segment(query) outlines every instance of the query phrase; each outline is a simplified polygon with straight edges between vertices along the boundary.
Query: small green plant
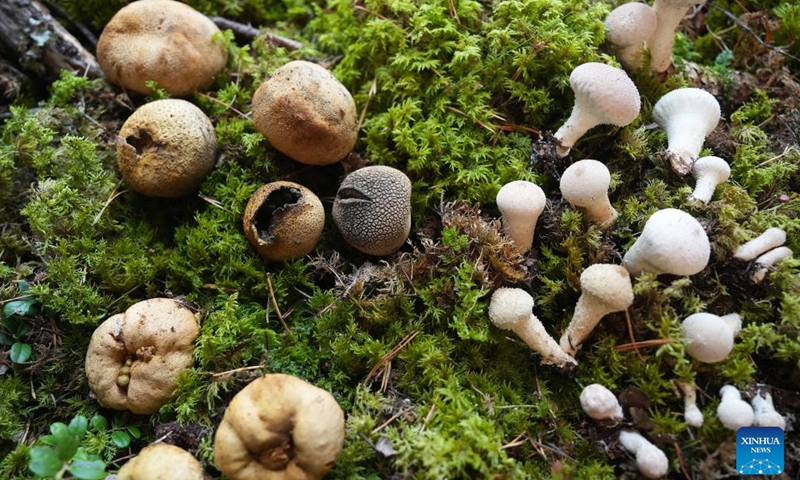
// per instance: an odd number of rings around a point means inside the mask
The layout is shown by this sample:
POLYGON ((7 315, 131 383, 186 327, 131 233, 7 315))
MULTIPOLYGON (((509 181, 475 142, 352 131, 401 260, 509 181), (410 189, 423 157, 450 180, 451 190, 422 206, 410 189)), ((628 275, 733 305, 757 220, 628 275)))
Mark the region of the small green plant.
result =
POLYGON ((38 302, 34 297, 25 294, 28 287, 26 282, 20 282, 18 287, 23 296, 6 302, 0 315, 0 344, 10 348, 9 357, 13 363, 23 363, 30 359, 32 352, 31 345, 21 340, 27 335, 31 328, 30 323, 24 318, 38 313, 38 302))
MULTIPOLYGON (((130 419, 130 412, 122 412, 114 418, 111 423, 111 440, 114 445, 119 448, 128 448, 133 437, 137 439, 141 437, 141 432, 138 427, 127 424, 130 419)), ((90 422, 91 426, 99 432, 104 431, 108 429, 108 420, 102 415, 98 414, 93 416, 90 422)))
MULTIPOLYGON (((45 445, 31 448, 28 468, 39 478, 59 479, 99 480, 105 478, 106 474, 105 470, 106 466, 104 462, 95 456, 85 452, 81 446, 81 441, 86 434, 89 423, 86 417, 78 415, 67 425, 60 422, 53 423, 50 427, 51 434, 40 437, 39 441, 45 445)), ((95 422, 96 415, 93 419, 93 427, 95 422)))

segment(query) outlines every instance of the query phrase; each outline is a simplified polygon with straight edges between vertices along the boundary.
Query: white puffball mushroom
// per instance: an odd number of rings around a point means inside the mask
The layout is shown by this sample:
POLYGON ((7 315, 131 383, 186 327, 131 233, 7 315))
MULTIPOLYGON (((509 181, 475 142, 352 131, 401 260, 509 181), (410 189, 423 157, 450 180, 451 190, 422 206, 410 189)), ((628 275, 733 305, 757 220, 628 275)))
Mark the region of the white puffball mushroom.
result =
POLYGON ((618 214, 609 201, 608 193, 611 177, 609 170, 603 163, 592 159, 584 159, 574 163, 565 170, 560 179, 560 190, 564 199, 572 205, 583 208, 588 219, 602 228, 608 227, 612 225, 618 214))
POLYGON ((666 131, 668 142, 667 152, 673 171, 682 176, 688 174, 698 157, 706 138, 716 127, 720 119, 721 113, 719 102, 709 93, 699 88, 680 88, 671 91, 660 98, 655 105, 652 112, 653 120, 666 131))
POLYGON ((671 64, 671 58, 676 31, 681 21, 691 6, 703 3, 706 0, 655 0, 652 7, 657 17, 657 25, 647 45, 651 54, 651 71, 656 72, 665 72, 671 64))
POLYGON ((645 3, 631 2, 620 5, 609 13, 605 20, 606 38, 615 48, 616 57, 627 70, 637 70, 642 67, 644 58, 644 46, 656 29, 657 19, 655 11, 645 3))
POLYGON ((647 478, 653 479, 662 477, 667 473, 669 466, 669 462, 663 451, 650 442, 637 432, 622 430, 619 439, 624 448, 635 455, 637 468, 641 474, 647 478))
POLYGON ((717 409, 717 416, 724 427, 731 430, 735 431, 742 427, 751 426, 754 420, 754 411, 751 405, 741 399, 741 395, 739 391, 736 387, 729 385, 724 385, 720 391, 721 401, 717 409))
POLYGON ((620 421, 623 417, 623 411, 615 395, 608 389, 602 385, 594 383, 587 386, 582 390, 579 398, 583 411, 590 417, 595 420, 604 420, 606 419, 620 421))
POLYGON ((756 283, 760 283, 765 277, 767 272, 776 264, 792 256, 794 252, 788 247, 782 246, 769 251, 756 258, 755 262, 757 266, 757 270, 752 275, 752 280, 756 283))
POLYGON ((657 274, 693 275, 703 270, 708 263, 710 256, 710 245, 708 237, 704 229, 696 219, 689 214, 680 210, 670 208, 657 211, 647 221, 640 236, 623 257, 623 264, 634 277, 646 271, 657 274))
POLYGON ((676 381, 677 386, 679 387, 684 397, 684 416, 685 420, 688 425, 699 429, 704 423, 704 416, 696 404, 697 398, 695 386, 687 382, 676 381))
POLYGON ((498 288, 492 296, 488 311, 488 315, 492 323, 499 328, 513 331, 532 349, 542 354, 542 364, 555 365, 564 369, 572 368, 577 365, 575 359, 568 355, 559 347, 557 342, 547 333, 543 325, 532 312, 534 301, 530 294, 519 288, 498 288))
POLYGON ((730 178, 731 170, 729 164, 722 158, 714 156, 706 156, 695 161, 691 169, 692 175, 696 178, 696 182, 694 190, 690 197, 690 200, 706 203, 711 199, 717 186, 730 178))
POLYGON ((708 313, 695 313, 683 320, 681 327, 681 335, 685 342, 687 353, 695 359, 704 363, 716 363, 725 359, 732 350, 735 338, 741 329, 741 317, 737 314, 730 314, 722 317, 708 313))
POLYGON ((514 242, 522 253, 528 252, 532 246, 536 224, 546 205, 546 197, 542 189, 532 182, 519 180, 507 183, 499 191, 496 197, 496 203, 502 215, 503 230, 514 242))
POLYGON ((634 296, 628 271, 621 266, 605 264, 595 264, 586 268, 580 276, 581 294, 577 302, 572 319, 560 340, 560 348, 573 357, 579 348, 603 317, 609 313, 626 310, 632 303, 634 296))
POLYGON ((633 82, 623 70, 604 64, 591 62, 582 64, 575 68, 570 76, 570 85, 575 94, 574 106, 570 116, 554 135, 558 143, 556 150, 559 157, 567 156, 576 141, 590 129, 598 125, 607 124, 623 127, 634 121, 639 114, 641 104, 638 90, 633 82))
POLYGON ((740 246, 736 251, 733 256, 738 259, 745 261, 749 261, 754 259, 767 251, 784 244, 786 240, 786 232, 779 228, 772 227, 768 229, 759 236, 740 246))
POLYGON ((786 427, 786 419, 775 410, 771 394, 763 388, 759 388, 758 393, 750 400, 754 411, 754 420, 753 425, 758 426, 769 426, 778 427, 785 431, 786 427))

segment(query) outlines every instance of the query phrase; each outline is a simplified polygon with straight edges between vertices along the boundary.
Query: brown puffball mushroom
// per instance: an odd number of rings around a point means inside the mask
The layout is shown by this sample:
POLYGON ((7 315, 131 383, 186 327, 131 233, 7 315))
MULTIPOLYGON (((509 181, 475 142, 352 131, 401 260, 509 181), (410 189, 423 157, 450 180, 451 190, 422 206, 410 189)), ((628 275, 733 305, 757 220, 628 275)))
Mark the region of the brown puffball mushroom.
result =
POLYGON ((227 50, 222 44, 212 38, 220 29, 208 18, 184 3, 168 0, 141 0, 131 3, 119 10, 104 28, 97 43, 97 59, 104 73, 111 82, 143 94, 152 94, 151 90, 146 86, 146 81, 151 80, 174 97, 184 97, 210 86, 214 77, 225 67, 227 60, 227 50))
POLYGON ((325 218, 323 206, 318 197, 306 187, 292 182, 284 181, 276 181, 263 186, 252 195, 245 209, 243 220, 244 232, 246 237, 261 256, 272 261, 281 261, 299 258, 309 253, 315 248, 323 230, 325 218))
POLYGON ((216 134, 211 121, 199 108, 187 101, 178 99, 166 99, 150 102, 140 107, 125 121, 117 137, 117 154, 118 166, 125 181, 130 188, 142 194, 155 197, 172 198, 183 196, 195 190, 214 166, 216 154, 216 134))
POLYGON ((214 439, 214 455, 220 471, 231 480, 319 480, 330 471, 343 447, 344 439, 344 413, 332 395, 304 380, 286 374, 268 374, 251 382, 234 397, 225 412, 214 439))
POLYGON ((128 410, 137 414, 153 414, 172 397, 178 375, 193 364, 194 341, 201 332, 193 313, 172 299, 155 298, 136 303, 121 314, 114 315, 101 324, 92 335, 85 360, 85 368, 89 386, 102 406, 119 410, 128 410))
POLYGON ((355 103, 350 93, 328 70, 314 63, 299 60, 290 62, 277 69, 257 90, 252 101, 253 122, 256 130, 263 134, 276 149, 298 162, 311 165, 327 165, 335 163, 348 155, 356 143, 358 130, 358 121, 355 103))
POLYGON ((342 182, 335 198, 332 211, 333 218, 344 239, 353 247, 366 254, 378 256, 391 254, 399 249, 405 242, 410 232, 411 222, 411 182, 403 172, 387 166, 368 166, 352 172, 342 182))
POLYGON ((124 464, 117 474, 116 480, 204 480, 204 470, 196 458, 188 452, 176 446, 164 443, 157 443, 149 445, 140 451, 138 455, 124 464))

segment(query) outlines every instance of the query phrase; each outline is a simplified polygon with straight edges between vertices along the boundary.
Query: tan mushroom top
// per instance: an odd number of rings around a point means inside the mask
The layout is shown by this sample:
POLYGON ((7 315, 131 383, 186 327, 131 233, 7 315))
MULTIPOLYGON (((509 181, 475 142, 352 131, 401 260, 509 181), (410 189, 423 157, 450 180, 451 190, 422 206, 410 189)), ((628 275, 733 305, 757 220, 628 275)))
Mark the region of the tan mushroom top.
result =
POLYGON ((235 396, 227 408, 215 436, 214 445, 215 458, 220 469, 230 480, 314 480, 322 478, 333 466, 343 447, 344 437, 344 413, 331 394, 299 378, 282 374, 268 374, 251 382, 235 396))
POLYGON ((92 335, 85 360, 85 367, 89 386, 102 406, 119 410, 127 410, 139 414, 153 414, 172 397, 178 375, 193 364, 194 341, 201 332, 193 313, 172 299, 154 298, 134 304, 123 313, 111 317, 101 324, 92 335))
POLYGON ((181 2, 169 0, 141 0, 131 3, 119 10, 104 28, 97 45, 98 62, 106 75, 111 82, 143 94, 151 93, 145 83, 150 79, 173 96, 184 97, 195 91, 207 88, 226 64, 227 52, 223 45, 212 38, 219 30, 211 20, 191 7, 181 2))
POLYGON ((204 472, 202 466, 192 454, 176 446, 164 443, 158 443, 149 445, 140 451, 138 455, 124 464, 117 475, 116 480, 204 480, 204 472))

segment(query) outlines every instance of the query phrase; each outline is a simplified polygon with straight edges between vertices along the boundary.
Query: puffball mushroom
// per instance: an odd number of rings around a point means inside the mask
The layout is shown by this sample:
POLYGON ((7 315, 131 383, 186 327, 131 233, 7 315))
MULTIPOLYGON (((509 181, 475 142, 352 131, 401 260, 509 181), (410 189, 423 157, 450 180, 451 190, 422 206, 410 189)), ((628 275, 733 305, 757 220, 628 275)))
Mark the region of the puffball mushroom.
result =
POLYGON ((771 395, 768 390, 764 389, 763 386, 759 386, 757 393, 750 401, 754 411, 754 418, 753 425, 758 426, 769 426, 778 427, 784 430, 786 429, 786 419, 775 410, 771 395))
POLYGON ((137 414, 153 414, 172 397, 178 375, 193 364, 194 340, 198 337, 200 330, 193 313, 172 299, 154 298, 136 303, 121 314, 114 315, 101 324, 94 332, 91 338, 85 360, 85 368, 89 386, 102 406, 119 410, 128 410, 137 414))
POLYGON ((576 304, 572 319, 560 340, 560 347, 568 354, 574 356, 579 348, 603 317, 609 313, 626 310, 632 303, 634 298, 629 272, 621 266, 605 264, 595 264, 586 268, 580 276, 581 294, 576 304))
POLYGON ((653 120, 666 131, 668 142, 667 154, 673 171, 682 176, 688 173, 697 159, 707 136, 715 129, 719 121, 721 114, 719 103, 709 92, 696 88, 680 88, 671 91, 660 98, 655 105, 652 112, 653 120))
POLYGON ((253 121, 256 130, 263 134, 275 148, 296 161, 310 165, 329 165, 337 162, 346 156, 353 148, 357 139, 358 119, 355 103, 350 93, 328 70, 314 63, 299 60, 290 62, 280 67, 255 92, 252 102, 253 121))
POLYGON ((404 244, 410 232, 411 224, 411 181, 402 171, 386 166, 368 166, 350 173, 342 182, 335 197, 332 212, 334 220, 344 239, 353 247, 365 254, 379 256, 394 253, 404 244))
POLYGON ((532 312, 534 301, 530 294, 519 288, 504 288, 498 289, 493 293, 488 310, 489 318, 494 325, 504 330, 510 330, 517 334, 529 347, 542 355, 542 363, 548 365, 555 365, 563 369, 571 368, 577 365, 575 359, 564 352, 547 332, 542 324, 532 312))
POLYGON ((323 230, 325 219, 324 209, 318 197, 306 187, 292 182, 284 181, 276 181, 263 186, 252 195, 245 209, 243 218, 244 232, 246 237, 261 256, 272 261, 281 261, 299 258, 309 253, 315 248, 323 230))
POLYGON ((742 427, 751 426, 754 420, 754 410, 747 402, 742 400, 740 392, 736 387, 729 385, 725 385, 720 389, 721 400, 717 409, 717 417, 725 428, 735 431, 742 427))
POLYGON ((627 70, 637 70, 643 66, 644 46, 656 29, 657 19, 655 11, 647 4, 636 2, 631 2, 620 5, 609 13, 604 22, 606 30, 606 39, 615 46, 616 57, 627 70))
POLYGON ((214 166, 216 155, 216 134, 211 121, 201 110, 189 102, 181 99, 165 99, 151 102, 139 107, 125 122, 118 133, 116 149, 118 165, 124 180, 131 189, 148 196, 167 198, 181 197, 195 190, 214 166))
POLYGON ((598 420, 602 420, 606 419, 618 421, 623 419, 623 411, 615 395, 604 386, 595 383, 585 387, 582 391, 579 398, 582 408, 587 415, 593 419, 598 420))
POLYGON ((184 97, 210 86, 214 77, 225 67, 227 60, 227 49, 212 37, 220 31, 209 18, 183 3, 169 0, 140 0, 129 4, 118 11, 103 29, 97 44, 97 59, 109 81, 143 94, 152 94, 151 90, 145 85, 148 80, 155 81, 157 85, 174 97, 184 97))
POLYGON ((689 383, 678 381, 677 384, 684 396, 684 417, 687 424, 696 428, 700 428, 704 422, 704 416, 696 404, 697 398, 695 386, 689 383))
POLYGON ((760 255, 776 247, 783 245, 786 241, 786 232, 779 228, 768 228, 768 229, 759 236, 740 246, 736 251, 733 256, 738 259, 745 261, 749 261, 754 259, 760 255))
POLYGON ((603 163, 592 159, 584 159, 574 163, 565 170, 560 179, 560 190, 564 199, 572 205, 583 208, 588 219, 602 228, 611 226, 618 214, 609 201, 608 193, 611 177, 609 170, 603 163))
POLYGON ((116 480, 204 480, 204 470, 196 458, 188 452, 176 446, 164 443, 158 443, 149 445, 141 450, 138 455, 123 465, 116 476, 116 480))
POLYGON ((767 272, 776 264, 792 256, 793 252, 790 248, 783 246, 769 251, 756 258, 755 263, 757 267, 756 271, 752 274, 752 280, 756 283, 760 283, 765 277, 767 272))
POLYGON ((633 82, 623 70, 604 64, 591 62, 582 64, 575 68, 570 76, 570 85, 575 94, 574 106, 570 116, 553 136, 558 142, 556 149, 558 157, 564 157, 568 155, 575 142, 589 130, 597 125, 608 124, 623 127, 634 121, 639 114, 641 105, 638 90, 633 82))
POLYGON ((725 359, 732 350, 735 338, 741 329, 741 317, 737 314, 730 314, 722 317, 708 313, 696 313, 687 317, 681 324, 681 335, 684 340, 687 353, 698 361, 705 363, 716 363, 725 359))
POLYGON ((696 178, 696 182, 694 190, 690 197, 691 200, 707 203, 712 197, 717 186, 730 178, 731 170, 729 164, 722 158, 714 156, 707 156, 697 159, 694 163, 691 168, 692 175, 696 178))
POLYGON ((496 199, 497 206, 502 215, 503 232, 509 236, 522 253, 528 252, 532 246, 536 224, 546 205, 546 197, 542 189, 531 182, 519 180, 507 183, 499 190, 496 199))
POLYGON ((637 468, 641 474, 647 478, 653 479, 663 477, 667 472, 669 467, 669 463, 667 458, 663 451, 650 442, 637 432, 632 431, 622 430, 619 437, 620 442, 624 448, 634 455, 635 455, 637 468))
POLYGON ((214 455, 220 471, 231 480, 319 480, 331 470, 343 447, 345 430, 344 413, 332 395, 328 392, 294 376, 282 374, 268 374, 253 381, 235 395, 225 412, 214 439, 214 455))
POLYGON ((689 214, 680 210, 670 208, 657 211, 648 219, 640 236, 623 257, 623 264, 633 277, 646 271, 657 274, 694 275, 705 268, 710 258, 710 245, 708 237, 702 225, 689 214))
POLYGON ((651 55, 651 70, 655 72, 664 72, 670 67, 675 34, 677 28, 691 6, 703 3, 706 0, 655 0, 652 7, 657 17, 656 27, 647 45, 651 55))

